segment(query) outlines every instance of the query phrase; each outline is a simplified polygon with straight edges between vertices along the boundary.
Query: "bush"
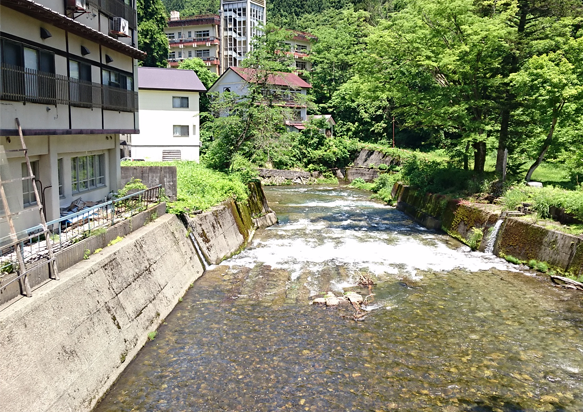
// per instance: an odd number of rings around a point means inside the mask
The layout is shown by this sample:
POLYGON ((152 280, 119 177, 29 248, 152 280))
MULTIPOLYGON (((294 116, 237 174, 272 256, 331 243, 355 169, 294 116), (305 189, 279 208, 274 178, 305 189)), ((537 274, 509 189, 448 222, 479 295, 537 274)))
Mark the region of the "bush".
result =
POLYGON ((469 236, 467 239, 467 243, 469 247, 473 250, 477 250, 478 249, 483 238, 484 234, 482 230, 478 228, 472 228, 471 233, 470 231, 469 236))
POLYGON ((365 182, 362 178, 355 178, 350 184, 350 186, 363 190, 368 190, 368 191, 372 190, 372 188, 374 184, 365 182))
POLYGON ((513 187, 506 191, 502 199, 502 203, 506 210, 515 210, 522 202, 527 202, 532 204, 532 208, 540 218, 550 218, 550 208, 553 207, 564 209, 568 213, 573 214, 578 220, 583 220, 583 192, 579 191, 571 191, 549 186, 541 188, 530 187, 523 184, 518 186, 513 187))

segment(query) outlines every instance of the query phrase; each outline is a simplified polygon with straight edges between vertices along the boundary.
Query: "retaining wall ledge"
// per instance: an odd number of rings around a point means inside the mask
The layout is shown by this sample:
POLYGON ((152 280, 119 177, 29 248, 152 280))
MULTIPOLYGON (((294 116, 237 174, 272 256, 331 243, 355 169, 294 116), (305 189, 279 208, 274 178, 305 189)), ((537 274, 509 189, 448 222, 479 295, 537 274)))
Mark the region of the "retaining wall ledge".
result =
POLYGON ((419 193, 407 186, 398 183, 393 186, 392 195, 397 202, 397 208, 425 227, 433 229, 440 229, 467 244, 473 228, 481 230, 484 234, 478 249, 484 251, 487 245, 490 231, 500 219, 504 219, 499 231, 494 248, 494 252, 497 256, 510 255, 521 260, 535 260, 548 263, 552 267, 579 276, 583 275, 583 238, 556 231, 553 231, 521 219, 510 217, 501 217, 501 211, 495 205, 477 204, 447 198, 441 195, 419 193))

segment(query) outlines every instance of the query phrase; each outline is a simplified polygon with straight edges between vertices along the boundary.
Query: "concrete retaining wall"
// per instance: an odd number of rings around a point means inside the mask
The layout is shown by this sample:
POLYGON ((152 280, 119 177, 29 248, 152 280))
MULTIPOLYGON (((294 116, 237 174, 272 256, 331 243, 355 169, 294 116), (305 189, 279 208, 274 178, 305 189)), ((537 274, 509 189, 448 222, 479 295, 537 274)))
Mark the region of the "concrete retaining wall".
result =
MULTIPOLYGON (((47 282, 35 292, 32 298, 22 298, 0 311, 0 362, 2 366, 0 384, 0 410, 13 412, 48 411, 90 411, 145 343, 149 332, 154 331, 171 311, 192 282, 203 274, 204 266, 184 225, 176 215, 165 215, 129 234, 121 241, 60 272, 61 280, 47 282)), ((208 240, 200 245, 203 252, 213 263, 240 250, 250 239, 256 228, 276 222, 275 214, 270 211, 260 185, 250 186, 250 201, 242 204, 226 202, 215 210, 189 219, 188 225, 198 241, 201 237, 199 229, 204 229, 208 240)), ((102 243, 86 243, 80 246, 80 251, 102 247, 102 243)), ((119 228, 110 237, 124 234, 123 228, 119 228)), ((99 242, 98 237, 87 239, 91 242, 99 242)))
POLYGON ((192 282, 203 273, 203 267, 192 244, 185 234, 185 228, 175 215, 166 215, 129 235, 125 239, 67 270, 61 272, 61 280, 49 282, 36 292, 33 298, 21 299, 0 313, 0 362, 2 369, 0 409, 13 412, 48 411, 86 411, 92 408, 146 341, 148 332, 153 331, 170 312, 192 282))
POLYGON ((532 259, 543 262, 547 262, 552 267, 578 276, 583 275, 583 238, 556 231, 552 231, 521 219, 501 216, 501 211, 493 205, 479 204, 473 204, 462 201, 449 199, 440 195, 418 193, 407 186, 396 184, 393 189, 392 194, 393 198, 397 200, 397 207, 426 227, 436 229, 440 228, 453 237, 467 243, 473 228, 481 229, 484 234, 479 249, 484 250, 489 239, 488 235, 499 219, 505 219, 499 230, 493 254, 499 255, 510 255, 519 259, 527 261, 532 259))
POLYGON ((238 252, 245 247, 252 237, 255 230, 260 227, 271 226, 277 222, 276 216, 269 208, 267 201, 259 183, 253 183, 249 186, 251 194, 247 202, 239 204, 229 200, 205 213, 186 218, 189 229, 196 240, 208 264, 216 264, 228 257, 238 252))
POLYGON ((177 171, 175 166, 123 166, 121 169, 121 183, 122 187, 133 178, 139 179, 149 188, 161 184, 165 191, 165 195, 172 201, 176 200, 177 192, 177 171))

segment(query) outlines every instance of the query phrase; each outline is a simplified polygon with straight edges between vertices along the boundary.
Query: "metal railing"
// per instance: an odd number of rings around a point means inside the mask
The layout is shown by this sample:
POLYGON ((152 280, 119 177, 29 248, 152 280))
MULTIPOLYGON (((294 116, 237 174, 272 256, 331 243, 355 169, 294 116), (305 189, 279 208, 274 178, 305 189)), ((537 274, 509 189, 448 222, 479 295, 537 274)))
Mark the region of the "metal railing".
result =
POLYGON ((211 36, 209 37, 190 37, 174 39, 169 39, 169 43, 170 45, 187 43, 195 42, 204 43, 209 42, 213 42, 220 39, 216 38, 218 37, 211 36))
MULTIPOLYGON (((54 254, 88 237, 104 232, 105 229, 148 209, 152 205, 161 203, 163 192, 161 184, 153 187, 79 211, 51 221, 47 222, 47 228, 51 234, 49 239, 54 254)), ((48 264, 48 251, 41 224, 27 229, 28 236, 15 241, 10 240, 11 236, 0 238, 0 269, 0 290, 23 277, 27 273, 44 264, 48 264), (15 249, 20 248, 27 269, 20 271, 15 249)))
POLYGON ((53 74, 2 63, 0 67, 1 76, 0 87, 0 100, 21 101, 53 105, 62 104, 70 104, 77 107, 100 108, 119 111, 134 112, 138 110, 138 93, 134 91, 113 87, 91 82, 74 79, 63 75, 53 74))

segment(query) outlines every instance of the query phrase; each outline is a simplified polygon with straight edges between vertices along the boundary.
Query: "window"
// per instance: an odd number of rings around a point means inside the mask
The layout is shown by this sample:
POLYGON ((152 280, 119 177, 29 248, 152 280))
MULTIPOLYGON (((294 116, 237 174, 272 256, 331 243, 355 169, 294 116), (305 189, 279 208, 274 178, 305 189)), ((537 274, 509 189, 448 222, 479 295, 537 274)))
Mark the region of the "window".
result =
POLYGON ((182 53, 180 50, 178 53, 178 58, 181 59, 182 57, 182 53))
POLYGON ((70 98, 73 102, 92 103, 91 69, 91 65, 71 60, 69 63, 69 70, 71 79, 73 79, 70 86, 70 98))
POLYGON ((102 70, 102 84, 109 87, 103 89, 103 105, 105 109, 123 111, 135 111, 137 102, 136 103, 135 93, 129 93, 128 91, 133 92, 133 77, 111 70, 102 70))
POLYGON ((189 135, 189 126, 185 125, 174 125, 173 128, 173 136, 176 137, 188 137, 189 135))
POLYGON ((205 57, 209 57, 210 55, 210 51, 209 49, 205 49, 203 50, 196 50, 196 57, 201 58, 205 57))
POLYGON ((3 100, 29 101, 40 103, 54 104, 56 96, 55 64, 54 53, 41 49, 25 46, 21 43, 2 39, 0 45, 0 59, 3 69, 0 91, 3 100))
POLYGON ((189 98, 187 97, 173 97, 172 100, 172 107, 175 108, 188 108, 189 106, 189 98))
POLYGON ((192 38, 192 31, 188 31, 187 34, 187 36, 189 39, 192 38))
MULTIPOLYGON (((23 197, 23 207, 28 207, 36 205, 36 199, 34 190, 34 186, 36 179, 34 178, 32 179, 27 179, 22 181, 23 197)), ((31 164, 32 172, 35 177, 38 176, 38 170, 39 162, 34 160, 31 164)), ((24 178, 30 176, 28 170, 27 163, 21 163, 22 171, 22 177, 24 178)))
POLYGON ((188 53, 188 58, 192 58, 192 51, 189 50, 188 53))
POLYGON ((72 188, 73 193, 76 193, 93 189, 97 187, 105 185, 105 154, 99 154, 97 155, 90 155, 71 158, 71 166, 72 188))
POLYGON ((296 45, 296 52, 306 53, 308 51, 308 47, 304 45, 296 45))
POLYGON ((58 162, 58 183, 59 189, 58 189, 60 197, 64 197, 64 192, 63 179, 64 181, 63 174, 63 159, 59 157, 58 162))
POLYGON ((305 61, 296 61, 296 68, 299 70, 306 70, 306 68, 307 66, 305 61))
POLYGON ((208 30, 203 30, 201 31, 195 31, 195 36, 197 40, 203 40, 209 38, 210 34, 210 31, 208 30))
POLYGON ((177 38, 180 39, 182 38, 182 32, 178 32, 177 34, 177 38))
POLYGON ((174 40, 175 38, 175 33, 167 33, 167 36, 168 40, 174 40))
POLYGON ((172 51, 174 52, 170 52, 168 56, 168 58, 172 60, 175 59, 176 59, 176 52, 172 51))

